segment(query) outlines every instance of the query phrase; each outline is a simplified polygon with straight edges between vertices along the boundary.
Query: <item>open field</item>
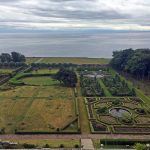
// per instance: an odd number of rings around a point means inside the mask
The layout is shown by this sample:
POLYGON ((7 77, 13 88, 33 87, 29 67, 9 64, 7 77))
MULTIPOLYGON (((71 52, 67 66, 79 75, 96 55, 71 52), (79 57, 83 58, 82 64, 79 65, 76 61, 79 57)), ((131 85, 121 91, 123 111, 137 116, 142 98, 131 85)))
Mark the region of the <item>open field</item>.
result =
POLYGON ((27 62, 28 64, 33 63, 39 62, 40 63, 66 63, 81 64, 108 64, 110 60, 111 59, 101 58, 88 58, 84 57, 86 58, 82 57, 84 58, 80 57, 82 58, 76 57, 71 57, 73 58, 69 57, 68 58, 66 57, 53 57, 49 58, 51 57, 48 58, 44 57, 46 58, 37 57, 39 58, 33 57, 35 58, 27 58, 27 62))

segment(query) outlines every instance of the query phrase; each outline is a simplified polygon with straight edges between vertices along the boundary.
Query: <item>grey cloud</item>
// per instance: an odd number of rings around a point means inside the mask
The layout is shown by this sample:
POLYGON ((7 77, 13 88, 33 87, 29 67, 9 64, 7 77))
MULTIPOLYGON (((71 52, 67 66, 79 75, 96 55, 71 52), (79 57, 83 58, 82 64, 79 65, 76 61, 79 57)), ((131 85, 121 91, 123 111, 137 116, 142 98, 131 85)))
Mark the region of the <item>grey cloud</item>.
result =
MULTIPOLYGON (((135 25, 139 28, 147 27, 145 28, 150 28, 150 26, 147 21, 150 15, 150 11, 144 8, 150 7, 150 3, 148 0, 144 0, 138 3, 138 0, 134 0, 134 2, 131 0, 107 0, 103 1, 93 0, 0 0, 0 5, 1 9, 0 16, 0 22, 8 26, 9 21, 14 27, 17 23, 17 27, 20 25, 27 27, 25 28, 30 28, 31 24, 37 26, 40 24, 39 29, 41 25, 40 23, 43 23, 42 26, 49 26, 55 22, 59 29, 61 24, 74 26, 78 25, 79 26, 84 24, 84 26, 93 27, 93 25, 98 26, 109 26, 114 28, 114 24, 118 28, 124 28, 124 26, 129 26, 129 28, 135 25)), ((0 27, 2 26, 0 23, 0 27)))

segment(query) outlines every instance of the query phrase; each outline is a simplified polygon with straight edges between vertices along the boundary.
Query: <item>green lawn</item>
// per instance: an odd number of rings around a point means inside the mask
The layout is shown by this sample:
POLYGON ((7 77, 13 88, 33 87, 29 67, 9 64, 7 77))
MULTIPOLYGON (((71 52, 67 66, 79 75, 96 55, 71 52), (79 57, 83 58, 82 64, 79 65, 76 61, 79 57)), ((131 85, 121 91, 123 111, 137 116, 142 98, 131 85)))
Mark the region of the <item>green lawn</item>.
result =
POLYGON ((109 92, 101 79, 99 81, 101 87, 103 88, 105 96, 107 97, 111 97, 112 96, 110 92, 109 92))
POLYGON ((27 78, 23 78, 22 80, 25 84, 30 85, 42 85, 47 86, 50 85, 48 86, 55 85, 59 84, 59 81, 55 80, 50 77, 25 77, 27 78))
POLYGON ((46 69, 38 69, 37 71, 33 70, 35 71, 31 71, 31 73, 36 74, 54 74, 58 72, 58 69, 50 69, 52 70, 46 69))

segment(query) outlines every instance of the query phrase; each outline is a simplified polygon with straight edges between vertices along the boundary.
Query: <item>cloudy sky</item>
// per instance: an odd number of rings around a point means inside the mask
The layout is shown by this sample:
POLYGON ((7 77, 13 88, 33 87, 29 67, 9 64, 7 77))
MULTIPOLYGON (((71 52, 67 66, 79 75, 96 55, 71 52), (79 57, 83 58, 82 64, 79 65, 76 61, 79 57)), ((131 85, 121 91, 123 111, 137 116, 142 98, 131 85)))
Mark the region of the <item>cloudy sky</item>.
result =
POLYGON ((7 29, 24 29, 45 30, 68 29, 94 29, 117 30, 140 30, 145 31, 150 30, 150 0, 0 0, 0 28, 4 30, 7 29))

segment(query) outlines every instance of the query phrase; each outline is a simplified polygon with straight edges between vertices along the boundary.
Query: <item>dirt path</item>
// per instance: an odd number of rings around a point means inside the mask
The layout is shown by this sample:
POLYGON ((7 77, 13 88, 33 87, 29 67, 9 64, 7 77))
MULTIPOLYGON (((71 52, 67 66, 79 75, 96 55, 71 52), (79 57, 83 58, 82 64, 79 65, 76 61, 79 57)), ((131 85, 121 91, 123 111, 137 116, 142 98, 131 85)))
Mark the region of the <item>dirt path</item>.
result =
POLYGON ((45 58, 41 58, 39 59, 34 63, 39 63, 45 58))
POLYGON ((41 134, 37 135, 19 135, 11 134, 8 134, 4 135, 0 135, 0 139, 5 140, 11 140, 9 139, 18 140, 30 140, 30 139, 34 140, 35 138, 35 140, 42 139, 40 140, 49 139, 89 139, 87 138, 94 139, 127 139, 132 140, 130 139, 136 140, 136 139, 140 140, 144 140, 145 138, 145 140, 150 139, 150 135, 140 135, 142 134, 136 135, 119 134, 67 134, 69 135, 61 134, 53 134, 39 135, 41 134))

